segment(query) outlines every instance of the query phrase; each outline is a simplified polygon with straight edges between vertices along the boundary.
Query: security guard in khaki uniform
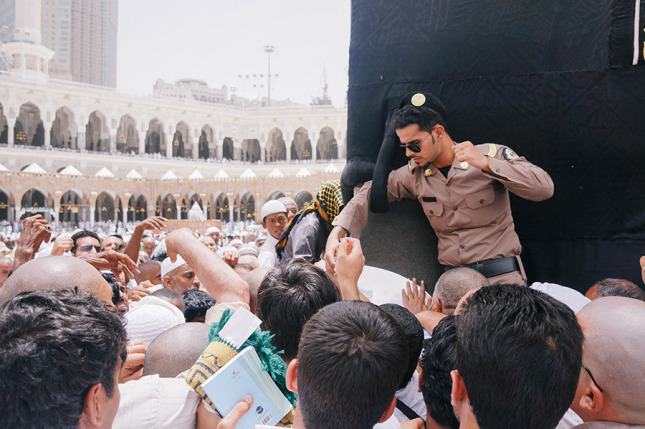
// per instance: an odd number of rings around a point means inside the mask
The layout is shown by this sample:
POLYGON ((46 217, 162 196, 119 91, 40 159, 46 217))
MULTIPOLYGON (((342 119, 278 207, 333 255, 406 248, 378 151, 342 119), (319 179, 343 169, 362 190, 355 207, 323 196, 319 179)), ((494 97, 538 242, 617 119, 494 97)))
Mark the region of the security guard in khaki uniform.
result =
MULTIPOLYGON (((521 246, 515 230, 510 207, 508 191, 528 200, 537 201, 548 199, 553 195, 554 185, 548 173, 513 152, 510 148, 493 143, 474 145, 470 141, 455 143, 445 129, 445 109, 439 100, 431 94, 417 93, 406 96, 392 124, 409 160, 408 165, 390 172, 387 182, 387 198, 391 202, 406 198, 418 200, 438 238, 438 261, 448 269, 460 266, 473 268, 488 277, 491 283, 505 283, 526 284, 526 278, 520 258, 521 246)), ((348 232, 357 239, 368 220, 368 202, 372 181, 365 184, 333 222, 334 227, 327 241, 325 259, 328 269, 334 270, 334 258, 340 239, 348 232)))

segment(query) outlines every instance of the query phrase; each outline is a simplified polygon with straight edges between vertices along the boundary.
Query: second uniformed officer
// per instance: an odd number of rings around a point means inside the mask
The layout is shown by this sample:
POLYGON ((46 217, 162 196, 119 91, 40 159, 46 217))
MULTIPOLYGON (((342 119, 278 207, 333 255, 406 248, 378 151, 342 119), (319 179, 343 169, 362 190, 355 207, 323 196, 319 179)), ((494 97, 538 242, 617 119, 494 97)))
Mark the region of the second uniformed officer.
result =
MULTIPOLYGON (((426 215, 438 238, 438 261, 447 268, 465 266, 478 270, 493 283, 526 284, 526 277, 520 260, 521 246, 515 230, 510 207, 508 191, 528 200, 537 201, 548 199, 553 195, 554 185, 548 173, 518 155, 508 147, 492 143, 474 145, 469 141, 458 143, 452 140, 446 129, 443 104, 431 94, 418 93, 405 96, 400 109, 393 119, 393 127, 410 160, 408 165, 391 172, 386 183, 389 202, 405 198, 416 199, 420 202, 426 215)), ((335 253, 340 239, 348 232, 357 239, 367 223, 371 181, 365 184, 333 222, 334 227, 327 241, 325 258, 328 269, 333 270, 335 253)))

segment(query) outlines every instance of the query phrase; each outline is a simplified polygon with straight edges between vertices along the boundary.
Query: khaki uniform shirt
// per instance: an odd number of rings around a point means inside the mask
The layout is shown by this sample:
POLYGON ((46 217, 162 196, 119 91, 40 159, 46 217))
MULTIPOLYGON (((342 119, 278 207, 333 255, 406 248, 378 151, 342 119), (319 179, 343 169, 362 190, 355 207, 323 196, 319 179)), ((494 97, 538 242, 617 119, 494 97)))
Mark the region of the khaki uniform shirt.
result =
MULTIPOLYGON (((438 238, 438 260, 442 265, 459 266, 520 254, 521 246, 515 230, 509 202, 508 190, 521 197, 534 201, 546 200, 553 195, 554 185, 548 173, 521 157, 505 146, 494 144, 482 144, 475 147, 489 158, 489 165, 494 174, 488 173, 455 159, 446 178, 434 165, 424 169, 413 162, 390 173, 388 180, 388 198, 390 202, 406 198, 418 200, 438 238)), ((336 218, 332 225, 344 227, 354 237, 358 238, 361 231, 367 224, 369 194, 372 181, 366 183, 336 218)))

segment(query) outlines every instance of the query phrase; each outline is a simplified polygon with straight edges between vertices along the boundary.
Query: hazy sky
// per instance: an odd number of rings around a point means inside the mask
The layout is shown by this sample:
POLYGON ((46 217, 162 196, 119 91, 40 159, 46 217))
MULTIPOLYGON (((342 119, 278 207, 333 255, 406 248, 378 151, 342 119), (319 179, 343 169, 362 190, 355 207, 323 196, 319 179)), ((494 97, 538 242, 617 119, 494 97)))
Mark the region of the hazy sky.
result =
POLYGON ((308 104, 313 96, 322 95, 323 72, 326 68, 329 91, 334 105, 343 106, 346 96, 349 41, 350 37, 350 0, 120 0, 119 5, 118 44, 118 88, 124 91, 138 93, 150 93, 158 77, 170 83, 182 78, 194 78, 204 80, 212 87, 219 88, 223 85, 238 88, 238 94, 252 98, 267 94, 267 54, 262 50, 265 45, 275 45, 275 52, 271 54, 271 73, 280 75, 271 81, 273 99, 289 99, 308 104), (239 79, 239 75, 263 74, 264 78, 239 79), (260 90, 252 85, 265 85, 260 90))

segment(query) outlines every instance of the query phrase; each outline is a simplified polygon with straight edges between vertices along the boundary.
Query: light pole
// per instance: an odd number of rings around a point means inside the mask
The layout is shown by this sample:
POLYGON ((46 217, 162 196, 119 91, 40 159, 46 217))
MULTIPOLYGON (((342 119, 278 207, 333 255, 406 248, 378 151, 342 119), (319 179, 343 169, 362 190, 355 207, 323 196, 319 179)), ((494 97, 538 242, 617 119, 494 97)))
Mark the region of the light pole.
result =
POLYGON ((272 106, 271 105, 271 88, 270 84, 271 80, 270 57, 271 53, 275 51, 275 46, 269 45, 267 45, 263 47, 264 51, 268 54, 268 72, 267 76, 268 80, 268 107, 272 106))

